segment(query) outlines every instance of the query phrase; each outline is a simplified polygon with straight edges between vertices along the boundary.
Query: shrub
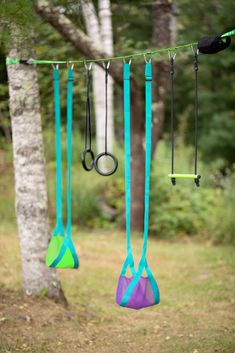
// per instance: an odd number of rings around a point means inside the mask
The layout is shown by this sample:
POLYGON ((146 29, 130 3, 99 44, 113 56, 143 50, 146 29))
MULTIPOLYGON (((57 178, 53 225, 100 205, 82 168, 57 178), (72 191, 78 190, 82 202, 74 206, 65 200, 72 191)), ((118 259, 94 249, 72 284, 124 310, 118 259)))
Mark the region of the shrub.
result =
POLYGON ((221 183, 223 187, 219 189, 217 195, 215 205, 213 212, 213 216, 212 221, 209 225, 209 229, 214 243, 220 243, 231 244, 235 245, 235 198, 234 194, 235 186, 235 172, 233 171, 226 176, 221 178, 221 183))

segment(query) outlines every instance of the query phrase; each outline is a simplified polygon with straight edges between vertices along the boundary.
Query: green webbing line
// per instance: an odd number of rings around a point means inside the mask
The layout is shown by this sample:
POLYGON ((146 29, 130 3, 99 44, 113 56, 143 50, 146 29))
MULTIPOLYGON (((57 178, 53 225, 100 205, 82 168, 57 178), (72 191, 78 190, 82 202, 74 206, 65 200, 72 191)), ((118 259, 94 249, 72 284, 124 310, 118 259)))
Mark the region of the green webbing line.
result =
MULTIPOLYGON (((63 64, 91 62, 99 62, 115 60, 125 60, 140 56, 147 56, 147 55, 151 56, 158 53, 160 54, 165 52, 174 51, 191 47, 197 45, 197 42, 193 42, 185 44, 184 44, 172 47, 156 49, 146 51, 142 52, 133 53, 133 54, 119 56, 111 57, 105 57, 94 59, 89 59, 83 58, 76 60, 40 60, 32 59, 32 58, 28 60, 28 64, 63 64)), ((7 56, 6 61, 7 66, 8 65, 12 64, 18 64, 20 63, 20 59, 8 58, 7 56)), ((221 37, 223 37, 235 35, 235 29, 234 29, 222 35, 221 37)))
POLYGON ((221 36, 222 38, 225 37, 235 35, 235 29, 232 30, 228 32, 227 32, 221 36))
POLYGON ((125 186, 126 194, 125 192, 126 199, 125 197, 126 217, 126 238, 127 256, 125 261, 121 272, 121 276, 126 274, 127 267, 129 266, 133 277, 136 273, 134 266, 134 262, 131 245, 131 139, 130 116, 130 63, 124 63, 123 68, 124 92, 124 139, 125 161, 125 186))
POLYGON ((19 64, 20 63, 19 60, 20 59, 10 58, 11 57, 6 57, 6 65, 10 65, 19 64))
POLYGON ((53 235, 54 237, 58 234, 64 236, 64 229, 62 215, 62 163, 61 140, 61 122, 60 99, 60 88, 59 69, 54 67, 53 74, 54 96, 55 123, 56 133, 56 216, 57 220, 55 229, 53 235))
POLYGON ((191 179, 195 179, 199 177, 197 174, 169 174, 167 175, 171 178, 180 178, 191 179))
MULTIPOLYGON (((158 53, 160 54, 165 52, 174 51, 180 49, 188 48, 198 44, 196 43, 198 42, 194 42, 186 44, 185 44, 172 47, 157 49, 140 52, 127 55, 118 56, 112 57, 105 57, 94 59, 89 59, 83 58, 76 60, 61 60, 63 61, 55 60, 43 60, 29 59, 28 65, 29 64, 69 64, 89 62, 99 62, 117 60, 124 60, 124 61, 135 57, 144 56, 151 56, 158 53)), ((18 64, 20 63, 20 59, 16 59, 10 58, 8 57, 6 60, 6 64, 18 64)))

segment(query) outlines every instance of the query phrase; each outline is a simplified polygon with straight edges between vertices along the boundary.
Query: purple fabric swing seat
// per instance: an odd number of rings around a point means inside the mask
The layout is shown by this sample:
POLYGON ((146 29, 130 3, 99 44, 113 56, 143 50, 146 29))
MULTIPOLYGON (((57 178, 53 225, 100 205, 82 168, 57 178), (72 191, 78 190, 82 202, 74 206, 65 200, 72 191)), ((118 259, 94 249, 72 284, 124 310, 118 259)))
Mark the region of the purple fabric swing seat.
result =
POLYGON ((152 65, 150 59, 145 66, 145 95, 146 105, 145 109, 146 113, 146 136, 145 169, 145 200, 144 223, 144 232, 142 254, 137 271, 134 266, 134 260, 131 245, 131 173, 130 169, 131 161, 130 121, 130 63, 124 63, 124 131, 125 153, 125 179, 126 201, 126 234, 127 256, 122 268, 122 270, 118 282, 116 293, 116 303, 121 306, 133 309, 139 309, 151 306, 159 303, 160 297, 158 286, 149 267, 146 259, 148 236, 149 210, 150 182, 151 158, 151 137, 152 115, 152 65), (129 266, 132 276, 128 277, 126 273, 129 266), (147 277, 142 276, 145 269, 147 277))
MULTIPOLYGON (((157 304, 155 301, 155 299, 151 284, 149 279, 150 278, 141 276, 139 280, 132 293, 128 302, 125 306, 129 308, 135 309, 139 309, 157 304)), ((120 276, 119 278, 116 295, 116 304, 121 305, 122 300, 127 289, 129 285, 132 281, 134 277, 120 276)))

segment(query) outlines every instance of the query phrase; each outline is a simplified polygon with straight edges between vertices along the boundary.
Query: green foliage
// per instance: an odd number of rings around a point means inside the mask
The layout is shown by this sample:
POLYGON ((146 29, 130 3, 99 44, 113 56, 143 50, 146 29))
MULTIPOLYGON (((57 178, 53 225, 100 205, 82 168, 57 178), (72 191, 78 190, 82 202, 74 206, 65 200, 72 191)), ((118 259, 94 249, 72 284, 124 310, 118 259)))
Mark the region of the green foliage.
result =
POLYGON ((221 183, 222 185, 222 189, 219 189, 218 192, 215 206, 213 210, 213 222, 208 224, 211 231, 212 237, 216 244, 221 243, 226 243, 235 245, 235 201, 234 197, 235 183, 235 171, 232 171, 228 177, 222 177, 221 183))
MULTIPOLYGON (((171 238, 181 235, 199 235, 216 243, 222 243, 235 244, 235 224, 234 220, 235 208, 234 196, 235 182, 235 173, 226 171, 225 176, 221 175, 217 170, 201 162, 199 164, 199 171, 202 175, 201 187, 197 188, 192 180, 177 180, 177 185, 173 187, 168 176, 170 165, 170 147, 163 142, 159 142, 157 158, 153 162, 151 182, 150 233, 153 237, 162 238, 171 238)), ((83 142, 80 134, 73 132, 73 142, 72 196, 73 224, 83 228, 98 228, 115 229, 125 225, 125 191, 123 165, 123 151, 119 148, 115 149, 119 162, 119 170, 114 176, 107 178, 101 177, 94 171, 88 173, 84 171, 81 165, 80 155, 83 148, 83 142)), ((10 166, 11 150, 4 154, 6 173, 1 174, 0 179, 1 202, 0 207, 0 218, 6 222, 15 223, 13 176, 12 167, 10 166)), ((47 165, 47 174, 49 198, 49 207, 52 228, 54 226, 56 213, 55 202, 55 155, 54 136, 51 131, 45 130, 44 137, 47 165)), ((190 147, 178 146, 176 150, 176 172, 191 172, 193 163, 193 152, 190 147)), ((63 181, 64 219, 66 219, 66 134, 63 130, 63 181)))
MULTIPOLYGON (((215 55, 199 55, 199 98, 200 112, 199 125, 200 149, 202 152, 202 158, 207 162, 213 162, 219 158, 222 162, 220 167, 229 166, 231 167, 235 160, 234 146, 235 136, 235 131, 234 127, 235 121, 234 109, 235 87, 235 73, 234 38, 232 38, 232 43, 228 49, 215 55)), ((176 1, 178 9, 178 21, 179 29, 177 41, 181 43, 194 41, 208 35, 224 34, 227 30, 234 28, 234 23, 235 3, 228 0, 222 2, 201 0, 196 2, 192 2, 187 0, 176 1)), ((184 131, 185 141, 190 144, 194 142, 193 138, 194 126, 194 89, 193 56, 186 52, 178 58, 178 52, 176 59, 176 86, 175 93, 177 114, 179 114, 179 122, 178 127, 181 128, 184 124, 184 131)), ((169 120, 167 120, 165 128, 169 129, 169 120)), ((169 117, 169 107, 167 114, 169 117)))
POLYGON ((47 294, 47 289, 46 288, 42 288, 40 292, 40 297, 39 295, 40 299, 41 299, 45 298, 47 294))
MULTIPOLYGON (((205 168, 200 162, 199 171, 202 175, 201 188, 196 187, 193 180, 177 180, 176 186, 172 186, 170 178, 167 176, 169 172, 170 162, 169 148, 166 148, 165 143, 160 143, 158 149, 158 155, 153 165, 151 197, 151 218, 150 229, 157 237, 170 238, 180 234, 184 234, 195 235, 203 232, 207 223, 207 218, 214 204, 213 199, 213 190, 207 186, 206 180, 209 174, 205 172, 205 168)), ((191 172, 193 165, 193 154, 191 149, 185 149, 183 146, 177 149, 175 158, 176 172, 182 173, 191 172)))
POLYGON ((235 149, 235 134, 234 136, 235 128, 235 111, 224 113, 219 115, 217 114, 214 115, 211 120, 211 128, 207 135, 204 135, 202 139, 201 144, 203 147, 204 155, 204 159, 208 161, 215 160, 218 154, 222 157, 224 161, 223 165, 231 165, 234 163, 235 149))

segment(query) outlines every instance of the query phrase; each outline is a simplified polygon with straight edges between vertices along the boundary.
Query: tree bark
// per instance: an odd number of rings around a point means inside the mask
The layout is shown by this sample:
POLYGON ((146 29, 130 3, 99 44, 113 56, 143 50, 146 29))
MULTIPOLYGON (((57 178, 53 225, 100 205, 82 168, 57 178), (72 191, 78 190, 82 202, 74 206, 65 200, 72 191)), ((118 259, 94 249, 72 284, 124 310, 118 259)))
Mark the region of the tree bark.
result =
MULTIPOLYGON (((39 96, 39 89, 37 79, 37 74, 35 66, 28 65, 8 65, 7 69, 9 82, 10 110, 12 128, 13 146, 13 158, 15 178, 15 197, 16 213, 20 243, 23 274, 23 288, 26 294, 39 295, 43 290, 47 296, 66 302, 58 279, 55 270, 47 268, 45 264, 45 255, 49 240, 50 232, 48 214, 48 204, 45 171, 43 143, 41 124, 39 96)), ((28 48, 22 48, 22 43, 18 42, 15 38, 8 56, 18 58, 22 56, 22 53, 28 57, 32 55, 28 48)), ((16 37, 16 31, 14 31, 14 37, 16 37)))
MULTIPOLYGON (((100 30, 101 40, 103 44, 105 50, 109 56, 113 56, 113 39, 112 20, 111 5, 110 0, 98 0, 98 6, 100 25, 100 30)), ((108 146, 111 153, 113 149, 114 135, 114 122, 113 99, 113 80, 110 75, 108 82, 108 133, 109 131, 108 140, 108 146)))
MULTIPOLYGON (((78 51, 88 59, 96 59, 97 57, 105 59, 108 55, 105 51, 99 48, 93 40, 82 31, 73 24, 65 15, 59 12, 58 8, 52 6, 45 0, 38 0, 35 6, 37 11, 39 15, 53 27, 66 39, 71 42, 78 51)), ((111 64, 109 70, 109 74, 112 76, 116 83, 122 87, 122 64, 115 62, 115 64, 111 64)), ((97 64, 103 69, 103 61, 97 62, 97 64)))
MULTIPOLYGON (((157 141, 161 138, 164 119, 165 113, 165 101, 169 78, 169 63, 166 61, 161 61, 153 64, 153 102, 154 100, 153 109, 152 148, 152 155, 156 151, 157 141)), ((173 14, 173 5, 171 0, 156 0, 153 4, 153 29, 152 44, 154 48, 170 47, 174 43, 176 34, 176 25, 175 18, 173 14)))
MULTIPOLYGON (((104 77, 104 73, 102 68, 95 64, 92 69, 93 83, 93 91, 96 128, 96 140, 97 152, 100 153, 104 151, 105 141, 105 96, 104 77), (103 85, 101 84, 103 81, 103 85)), ((106 43, 102 41, 101 30, 95 8, 92 2, 85 0, 81 2, 83 15, 85 22, 87 32, 89 36, 101 51, 102 45, 105 50, 109 48, 106 43)), ((110 76, 108 83, 108 125, 107 129, 108 139, 108 150, 112 152, 113 148, 114 133, 113 112, 113 88, 112 79, 110 76)), ((104 160, 102 158, 101 162, 104 160)))

